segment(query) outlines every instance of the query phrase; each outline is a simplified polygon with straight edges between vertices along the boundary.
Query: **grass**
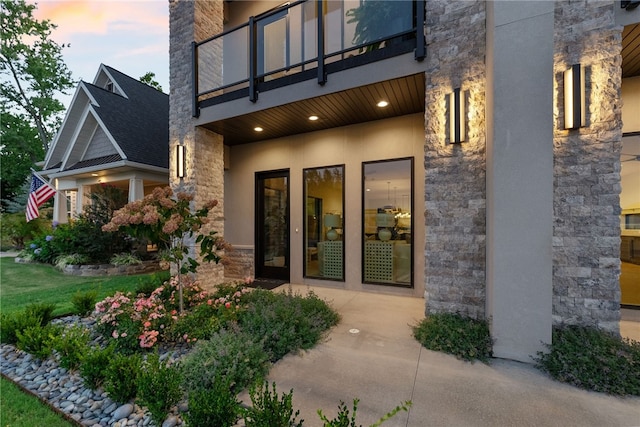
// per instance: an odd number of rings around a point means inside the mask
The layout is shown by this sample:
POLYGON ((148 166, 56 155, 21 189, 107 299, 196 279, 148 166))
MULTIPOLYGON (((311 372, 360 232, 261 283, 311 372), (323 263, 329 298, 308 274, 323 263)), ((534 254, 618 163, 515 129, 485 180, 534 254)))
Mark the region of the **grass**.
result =
POLYGON ((31 427, 35 425, 39 425, 51 427, 68 427, 74 425, 42 403, 36 397, 26 394, 17 386, 4 378, 0 378, 0 426, 23 427, 31 427))
POLYGON ((43 302, 56 304, 55 316, 65 315, 73 312, 72 298, 78 292, 96 291, 98 301, 118 291, 134 291, 141 279, 151 275, 94 277, 82 277, 65 275, 50 265, 23 263, 15 263, 13 257, 1 257, 0 262, 0 313, 11 313, 23 310, 28 304, 43 302))

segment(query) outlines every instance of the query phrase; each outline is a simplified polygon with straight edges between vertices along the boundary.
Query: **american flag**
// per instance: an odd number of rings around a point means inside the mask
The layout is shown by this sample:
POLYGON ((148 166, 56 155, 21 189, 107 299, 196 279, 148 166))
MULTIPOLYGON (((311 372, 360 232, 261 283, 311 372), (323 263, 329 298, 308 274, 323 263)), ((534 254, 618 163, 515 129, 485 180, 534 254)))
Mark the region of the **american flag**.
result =
POLYGON ((31 221, 39 216, 39 212, 38 208, 53 196, 57 191, 49 184, 44 181, 40 176, 35 173, 32 173, 32 178, 26 211, 26 218, 27 222, 31 221))

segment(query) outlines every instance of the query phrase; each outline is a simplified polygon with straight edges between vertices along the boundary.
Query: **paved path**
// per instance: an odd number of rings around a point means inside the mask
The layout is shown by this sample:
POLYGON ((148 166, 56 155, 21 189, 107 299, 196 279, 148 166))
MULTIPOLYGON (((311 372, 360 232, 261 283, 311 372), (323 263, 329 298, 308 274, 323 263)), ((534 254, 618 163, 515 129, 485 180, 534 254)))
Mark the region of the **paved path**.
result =
POLYGON ((320 297, 329 300, 342 316, 342 322, 333 329, 325 342, 306 353, 287 356, 272 368, 268 379, 277 383, 279 393, 294 389, 294 403, 308 427, 321 426, 316 410, 321 409, 330 417, 335 416, 340 399, 350 404, 355 397, 360 399, 357 424, 369 425, 401 402, 411 400, 413 404, 409 413, 403 412, 385 423, 383 427, 399 427, 450 426, 454 427, 547 426, 640 426, 640 398, 619 398, 578 389, 555 381, 528 364, 496 359, 490 365, 462 362, 451 356, 423 349, 412 337, 410 326, 423 318, 424 300, 420 299, 302 286, 291 286, 304 295, 310 288, 320 297))

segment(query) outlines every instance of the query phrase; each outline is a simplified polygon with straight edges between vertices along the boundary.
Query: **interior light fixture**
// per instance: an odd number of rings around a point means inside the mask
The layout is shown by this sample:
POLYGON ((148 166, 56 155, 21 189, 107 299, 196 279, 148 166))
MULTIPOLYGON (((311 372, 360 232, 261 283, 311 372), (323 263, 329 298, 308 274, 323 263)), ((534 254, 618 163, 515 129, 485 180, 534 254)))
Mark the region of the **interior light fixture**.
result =
POLYGON ((177 177, 181 179, 185 177, 186 168, 185 145, 178 145, 176 152, 176 171, 177 177))
POLYGON ((310 115, 308 118, 309 121, 316 121, 320 118, 316 115, 310 115))
POLYGON ((254 131, 259 132, 261 132, 265 129, 261 128, 263 127, 258 126, 254 127, 254 131))
POLYGON ((382 100, 377 103, 377 107, 382 108, 387 107, 389 104, 389 102, 384 100, 382 100))
POLYGON ((96 173, 92 173, 91 176, 95 177, 100 176, 96 173))
POLYGON ((466 140, 466 111, 465 94, 460 88, 456 88, 453 92, 448 95, 449 99, 449 139, 450 143, 459 143, 466 140))
POLYGON ((585 68, 579 64, 574 64, 569 69, 564 72, 564 128, 568 130, 577 129, 586 125, 585 78, 585 68))

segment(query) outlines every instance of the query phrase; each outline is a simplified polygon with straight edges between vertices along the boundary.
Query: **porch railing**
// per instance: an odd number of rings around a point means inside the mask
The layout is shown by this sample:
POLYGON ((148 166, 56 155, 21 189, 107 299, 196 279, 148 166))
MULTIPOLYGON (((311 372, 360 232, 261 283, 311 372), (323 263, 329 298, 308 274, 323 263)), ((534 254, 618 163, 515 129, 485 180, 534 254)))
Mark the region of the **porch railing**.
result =
POLYGON ((368 52, 376 59, 393 55, 394 46, 401 45, 414 50, 416 60, 423 60, 426 54, 424 35, 425 0, 393 0, 389 1, 357 0, 329 1, 315 0, 300 0, 255 17, 251 16, 247 22, 203 41, 192 43, 192 62, 193 116, 198 118, 201 101, 219 98, 224 103, 225 95, 234 94, 231 99, 247 95, 252 102, 257 102, 259 91, 267 89, 282 79, 284 84, 314 78, 322 85, 327 81, 328 68, 339 62, 349 60, 356 65, 364 62, 352 60, 368 52))

